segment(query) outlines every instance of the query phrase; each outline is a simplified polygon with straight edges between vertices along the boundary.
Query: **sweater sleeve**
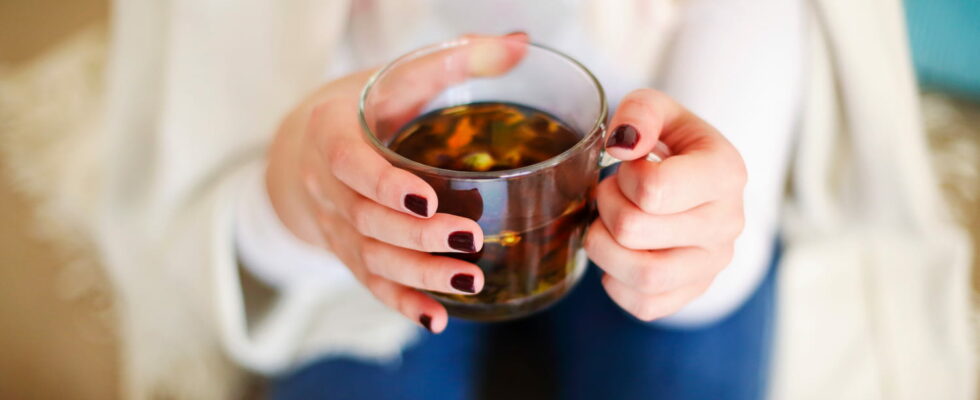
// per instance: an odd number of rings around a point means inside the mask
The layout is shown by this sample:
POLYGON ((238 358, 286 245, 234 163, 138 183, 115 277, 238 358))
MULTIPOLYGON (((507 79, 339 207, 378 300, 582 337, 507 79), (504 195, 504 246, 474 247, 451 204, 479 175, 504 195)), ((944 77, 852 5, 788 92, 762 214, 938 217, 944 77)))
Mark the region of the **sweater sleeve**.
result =
POLYGON ((414 325, 379 303, 326 252, 299 246, 271 222, 256 192, 265 166, 263 153, 281 118, 318 84, 342 31, 348 2, 286 2, 246 1, 231 7, 217 1, 178 0, 170 2, 134 1, 115 4, 109 69, 104 193, 99 228, 101 252, 117 290, 128 383, 152 391, 164 380, 186 386, 189 392, 229 377, 224 363, 229 359, 258 372, 275 373, 324 355, 345 354, 368 358, 393 358, 418 333, 414 325), (243 285, 239 256, 253 271, 294 268, 309 279, 287 279, 274 283, 266 307, 252 308, 255 293, 243 285), (280 261, 270 256, 272 248, 303 255, 280 261), (239 234, 238 224, 250 226, 250 236, 239 234))
POLYGON ((327 250, 309 244, 299 239, 286 228, 278 217, 272 205, 266 189, 262 165, 250 169, 243 177, 239 194, 234 197, 234 242, 237 254, 242 266, 266 284, 278 290, 286 290, 291 287, 317 282, 332 286, 345 286, 357 283, 340 260, 327 250))
POLYGON ((779 214, 784 192, 790 154, 802 96, 802 84, 806 2, 802 0, 693 0, 684 4, 674 42, 665 57, 659 87, 721 131, 741 153, 746 163, 749 178, 745 190, 746 227, 736 242, 734 256, 729 266, 719 274, 707 292, 680 311, 658 323, 681 327, 694 327, 717 321, 738 309, 754 292, 768 270, 776 241, 779 214))

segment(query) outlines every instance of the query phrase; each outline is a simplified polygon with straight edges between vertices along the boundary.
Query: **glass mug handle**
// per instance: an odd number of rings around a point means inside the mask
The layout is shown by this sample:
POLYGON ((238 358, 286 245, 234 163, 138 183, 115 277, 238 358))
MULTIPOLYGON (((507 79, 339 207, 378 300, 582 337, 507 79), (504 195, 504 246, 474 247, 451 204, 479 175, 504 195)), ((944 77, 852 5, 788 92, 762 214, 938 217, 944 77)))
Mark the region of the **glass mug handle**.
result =
MULTIPOLYGON (((657 162, 661 162, 672 154, 668 146, 659 140, 651 152, 646 157, 646 161, 657 162)), ((600 154, 599 161, 599 167, 604 168, 620 162, 620 160, 609 155, 607 151, 603 149, 600 154)))
MULTIPOLYGON (((658 141, 651 152, 646 156, 646 160, 652 162, 661 162, 672 155, 670 148, 666 144, 661 141, 658 141)), ((600 153, 599 160, 599 167, 604 168, 620 162, 622 161, 608 154, 608 152, 603 148, 600 153)), ((601 127, 604 133, 609 132, 602 123, 601 127)), ((606 135, 604 134, 602 140, 606 140, 606 135)))

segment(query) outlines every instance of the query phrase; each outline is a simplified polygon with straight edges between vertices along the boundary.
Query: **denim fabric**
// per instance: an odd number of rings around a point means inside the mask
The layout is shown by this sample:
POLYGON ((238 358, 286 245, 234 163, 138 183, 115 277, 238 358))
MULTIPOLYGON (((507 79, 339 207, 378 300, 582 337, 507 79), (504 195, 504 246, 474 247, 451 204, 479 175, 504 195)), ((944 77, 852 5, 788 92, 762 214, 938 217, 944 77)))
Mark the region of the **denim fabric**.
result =
POLYGON ((775 279, 778 250, 765 281, 741 308, 723 320, 710 326, 694 329, 673 329, 640 322, 619 309, 602 290, 599 270, 592 265, 580 284, 568 297, 548 311, 516 322, 489 324, 452 320, 446 332, 440 335, 427 335, 418 343, 405 350, 400 362, 384 365, 347 358, 324 359, 274 381, 272 395, 275 399, 474 399, 480 398, 579 399, 761 399, 765 394, 772 340, 775 299, 775 279))

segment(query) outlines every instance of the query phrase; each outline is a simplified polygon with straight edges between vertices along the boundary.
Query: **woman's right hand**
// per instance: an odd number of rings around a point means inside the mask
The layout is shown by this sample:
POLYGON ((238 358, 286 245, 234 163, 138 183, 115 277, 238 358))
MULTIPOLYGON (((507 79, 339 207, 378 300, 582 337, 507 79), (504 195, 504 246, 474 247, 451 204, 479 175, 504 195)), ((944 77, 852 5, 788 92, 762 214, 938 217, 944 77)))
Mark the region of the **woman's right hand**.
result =
MULTIPOLYGON (((358 120, 358 96, 373 70, 356 73, 324 85, 285 118, 269 151, 266 184, 274 209, 286 227, 302 240, 329 250, 342 260, 356 278, 382 302, 435 333, 444 330, 449 318, 443 305, 416 289, 457 294, 479 293, 485 281, 482 272, 476 265, 452 258, 428 254, 434 252, 476 252, 482 248, 483 232, 474 220, 437 212, 438 200, 433 189, 419 177, 391 165, 364 140, 358 120)), ((448 59, 460 61, 461 77, 445 73, 444 55, 420 59, 414 75, 405 79, 404 98, 386 106, 404 110, 406 116, 415 115, 423 105, 443 88, 465 77, 499 74, 513 66, 523 55, 524 49, 512 40, 448 59)))

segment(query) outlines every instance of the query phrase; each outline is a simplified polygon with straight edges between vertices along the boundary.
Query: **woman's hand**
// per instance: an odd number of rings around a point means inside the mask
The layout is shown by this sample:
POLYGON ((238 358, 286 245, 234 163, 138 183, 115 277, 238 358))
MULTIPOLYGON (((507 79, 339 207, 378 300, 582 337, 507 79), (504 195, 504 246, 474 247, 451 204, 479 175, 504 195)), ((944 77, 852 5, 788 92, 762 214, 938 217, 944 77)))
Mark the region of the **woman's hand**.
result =
MULTIPOLYGON (((272 204, 283 223, 297 236, 305 241, 328 249, 341 259, 357 279, 385 304, 434 332, 441 332, 447 324, 447 312, 442 305, 416 289, 458 294, 472 294, 482 290, 484 276, 476 265, 455 259, 427 254, 431 252, 477 252, 482 247, 483 234, 477 223, 469 219, 435 212, 439 202, 433 189, 419 177, 391 165, 364 140, 358 120, 358 97, 372 70, 351 75, 325 85, 285 119, 270 150, 266 181, 272 204)), ((406 86, 386 105, 411 118, 430 98, 464 77, 498 74, 510 68, 523 56, 524 46, 515 46, 513 41, 500 41, 501 45, 453 55, 438 54, 415 61, 420 64, 410 69, 413 75, 400 80, 406 86), (458 62, 457 75, 446 73, 446 62, 458 62)))
POLYGON ((660 92, 643 88, 624 97, 610 125, 613 129, 606 144, 607 151, 613 156, 624 161, 616 174, 601 182, 597 191, 600 218, 592 224, 586 240, 586 249, 591 259, 606 272, 602 282, 610 297, 625 310, 639 319, 649 321, 674 313, 708 289, 714 278, 731 260, 735 240, 743 228, 743 188, 746 182, 746 168, 738 152, 719 132, 660 92), (646 161, 645 156, 653 150, 658 140, 667 145, 673 154, 660 163, 646 161))

